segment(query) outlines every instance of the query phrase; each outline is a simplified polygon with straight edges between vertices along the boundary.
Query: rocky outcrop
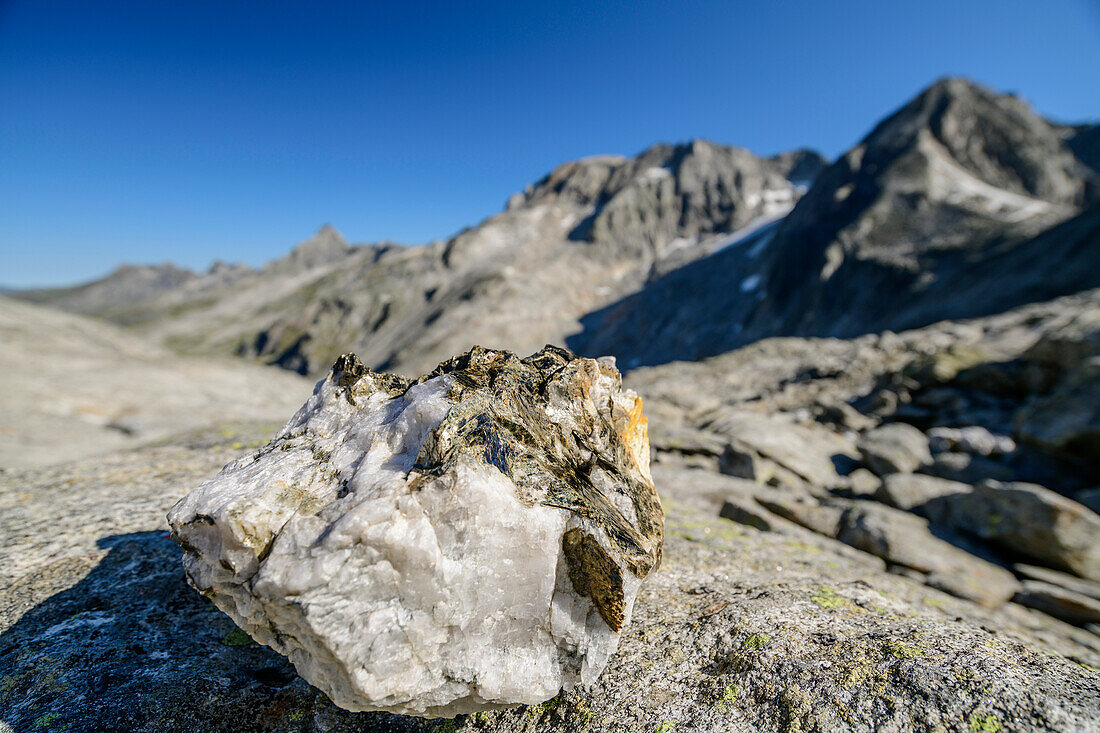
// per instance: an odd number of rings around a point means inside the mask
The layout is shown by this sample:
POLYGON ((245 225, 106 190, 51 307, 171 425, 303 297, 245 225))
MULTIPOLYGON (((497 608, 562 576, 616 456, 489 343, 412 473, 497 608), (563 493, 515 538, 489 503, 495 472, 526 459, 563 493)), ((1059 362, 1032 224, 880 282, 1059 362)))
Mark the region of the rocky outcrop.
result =
POLYGON ((1020 482, 1008 483, 985 481, 969 492, 952 494, 934 500, 935 508, 926 507, 925 511, 934 513, 935 520, 1001 545, 1007 550, 1045 561, 1060 569, 1069 570, 1083 577, 1100 580, 1100 521, 1100 517, 1082 505, 1040 486, 1020 482))
POLYGON ((613 653, 643 579, 661 562, 662 510, 649 473, 649 447, 641 400, 622 387, 615 368, 550 346, 526 358, 476 347, 414 382, 367 370, 353 354, 342 356, 308 401, 269 444, 235 462, 179 502, 168 515, 191 582, 253 638, 287 656, 302 675, 346 710, 389 710, 432 718, 546 701, 561 691, 594 684, 613 653))
MULTIPOLYGON (((147 336, 186 353, 234 355, 273 364, 304 374, 319 374, 342 352, 353 348, 371 367, 410 374, 421 373, 475 343, 527 353, 579 330, 580 317, 641 287, 648 279, 721 248, 738 230, 786 215, 821 166, 821 158, 805 150, 766 159, 742 149, 699 140, 684 144, 652 146, 635 157, 603 156, 566 163, 512 199, 507 210, 444 241, 411 248, 390 244, 348 245, 336 230, 327 225, 287 255, 256 271, 216 271, 131 298, 109 282, 92 283, 85 288, 112 296, 88 305, 87 312, 124 320, 147 336)), ((62 292, 35 294, 65 309, 76 302, 62 292)))
POLYGON ((584 353, 613 353, 627 366, 712 356, 763 337, 782 335, 844 336, 916 327, 943 319, 984 315, 1100 285, 1098 175, 1075 157, 1058 130, 1012 96, 997 94, 961 79, 947 79, 935 84, 877 126, 862 141, 817 177, 811 190, 778 226, 668 274, 643 290, 584 318, 585 329, 569 345, 584 353))
POLYGON ((197 483, 239 454, 234 442, 264 437, 258 433, 229 438, 205 435, 58 468, 0 474, 0 502, 6 509, 0 535, 0 720, 15 730, 201 730, 574 731, 648 733, 660 728, 739 731, 972 729, 981 726, 1020 730, 1094 731, 1100 710, 1099 658, 1090 634, 1014 604, 995 612, 881 570, 881 560, 812 533, 761 532, 688 507, 695 486, 679 482, 662 484, 667 534, 663 566, 641 589, 615 655, 593 689, 561 694, 546 703, 438 721, 340 710, 273 651, 254 643, 210 603, 187 587, 178 548, 168 537, 163 518, 182 486, 197 483))

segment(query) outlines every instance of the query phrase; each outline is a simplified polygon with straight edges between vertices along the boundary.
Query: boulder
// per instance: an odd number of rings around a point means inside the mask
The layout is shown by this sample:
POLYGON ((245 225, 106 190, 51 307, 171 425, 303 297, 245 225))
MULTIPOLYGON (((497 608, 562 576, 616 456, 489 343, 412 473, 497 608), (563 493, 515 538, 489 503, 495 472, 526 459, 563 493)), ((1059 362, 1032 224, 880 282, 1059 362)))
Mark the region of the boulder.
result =
POLYGON ((1042 567, 1021 563, 1013 564, 1013 570, 1019 575, 1053 585, 1059 586, 1078 594, 1100 600, 1100 583, 1086 580, 1073 575, 1042 567))
POLYGON ((809 486, 829 488, 839 481, 836 464, 839 457, 856 457, 855 446, 844 436, 815 423, 798 424, 785 415, 771 415, 743 410, 723 409, 715 413, 707 426, 708 430, 726 437, 731 442, 720 463, 723 472, 764 483, 773 478, 782 483, 793 484, 804 483, 809 486))
POLYGON ((1082 626, 1100 623, 1100 600, 1086 595, 1080 594, 1057 585, 1035 580, 1024 580, 1022 589, 1012 598, 1014 602, 1036 609, 1067 622, 1082 626))
POLYGON ((254 642, 186 583, 179 548, 168 537, 164 517, 181 485, 200 482, 238 454, 237 443, 266 437, 256 428, 229 438, 210 433, 49 469, 0 472, 0 502, 6 509, 0 530, 0 728, 17 731, 186 730, 350 733, 354 731, 498 733, 521 731, 620 733, 692 730, 764 731, 971 730, 980 725, 1022 730, 1093 731, 1100 716, 1100 678, 1084 666, 1100 667, 1100 637, 1014 603, 988 610, 884 571, 878 559, 806 530, 803 536, 751 531, 678 503, 668 510, 663 565, 641 588, 616 654, 591 689, 563 692, 547 703, 433 721, 381 712, 354 713, 337 707, 275 651, 254 642))
POLYGON ((972 490, 969 484, 921 474, 891 474, 884 477, 874 496, 877 500, 902 510, 920 512, 920 508, 931 500, 948 495, 968 492, 972 490))
POLYGON ((961 428, 939 427, 933 428, 928 431, 931 449, 936 452, 955 451, 984 456, 1010 454, 1016 449, 1016 445, 1010 436, 995 434, 982 426, 969 426, 961 428))
POLYGON ((865 468, 857 468, 848 475, 848 488, 854 498, 870 498, 876 495, 880 490, 883 482, 875 475, 865 468))
POLYGON ((987 607, 997 607, 1012 597, 1019 587, 1015 577, 1005 569, 980 559, 931 534, 926 520, 890 507, 860 502, 846 510, 840 520, 836 539, 886 560, 889 564, 903 566, 927 575, 925 582, 953 595, 972 600, 987 607))
POLYGON ((1007 550, 1034 558, 1051 566, 1094 580, 1100 580, 1100 516, 1078 503, 1038 485, 1019 482, 1005 483, 986 480, 969 492, 948 495, 929 501, 928 510, 935 512, 938 520, 955 528, 1001 545, 1007 550))
POLYGON ((353 355, 342 356, 308 401, 268 445, 237 460, 179 502, 168 515, 191 582, 255 640, 287 656, 301 675, 347 710, 382 710, 432 717, 545 701, 564 689, 593 684, 613 654, 643 578, 661 561, 662 511, 649 472, 649 448, 640 398, 623 388, 615 367, 550 346, 522 360, 511 353, 475 347, 415 381, 370 371, 353 355))
POLYGON ((780 497, 757 496, 757 502, 770 511, 781 517, 827 537, 836 538, 844 512, 842 508, 820 502, 810 497, 789 495, 780 497))
POLYGON ((732 499, 750 503, 754 495, 765 488, 750 480, 729 476, 715 471, 676 462, 657 462, 651 465, 651 469, 655 485, 661 487, 661 498, 664 503, 675 501, 686 506, 690 506, 710 515, 718 514, 725 501, 732 499))
POLYGON ((928 438, 919 429, 904 423, 889 423, 875 428, 863 434, 858 444, 863 461, 870 470, 881 476, 892 473, 910 473, 932 461, 928 438))

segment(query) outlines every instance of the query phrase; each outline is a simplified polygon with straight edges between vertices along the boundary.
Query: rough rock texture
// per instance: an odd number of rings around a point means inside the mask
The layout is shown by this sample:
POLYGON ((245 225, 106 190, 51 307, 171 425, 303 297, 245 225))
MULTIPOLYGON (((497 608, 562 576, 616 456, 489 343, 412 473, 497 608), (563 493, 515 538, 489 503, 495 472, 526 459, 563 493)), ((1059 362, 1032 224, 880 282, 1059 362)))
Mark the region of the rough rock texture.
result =
POLYGON ((1100 581, 1100 516, 1083 506, 1050 490, 1033 484, 987 481, 975 487, 973 491, 948 495, 935 500, 934 519, 1005 546, 1008 550, 1046 561, 1061 569, 1068 570, 1086 578, 1100 581))
POLYGON ((937 477, 919 474, 891 474, 884 477, 881 486, 874 492, 874 498, 897 508, 920 513, 922 506, 932 500, 958 493, 968 493, 972 488, 967 484, 937 477))
POLYGON ((911 473, 923 465, 931 464, 932 458, 929 448, 929 439, 919 430, 905 423, 892 423, 875 428, 863 435, 858 445, 863 461, 872 471, 881 476, 896 473, 911 473))
POLYGON ((593 684, 613 652, 643 578, 661 561, 662 512, 649 472, 649 447, 640 398, 622 387, 615 367, 548 347, 524 360, 509 353, 478 348, 447 361, 416 382, 368 371, 354 355, 342 356, 311 397, 269 445, 234 462, 178 503, 168 516, 193 584, 255 639, 285 654, 305 678, 347 710, 388 710, 432 717, 545 701, 564 689, 593 684))
POLYGON ((262 436, 246 433, 230 438, 194 437, 60 468, 8 471, 0 475, 0 666, 0 722, 14 731, 335 731, 652 732, 658 729, 680 731, 919 731, 980 729, 1100 731, 1100 656, 1095 636, 1015 605, 993 612, 881 570, 881 561, 805 530, 762 533, 693 509, 691 482, 662 483, 668 533, 663 566, 642 587, 615 658, 592 690, 561 694, 549 703, 440 721, 341 710, 299 676, 282 656, 253 642, 210 603, 187 587, 178 548, 168 537, 164 517, 180 487, 199 482, 237 454, 232 443, 262 436))

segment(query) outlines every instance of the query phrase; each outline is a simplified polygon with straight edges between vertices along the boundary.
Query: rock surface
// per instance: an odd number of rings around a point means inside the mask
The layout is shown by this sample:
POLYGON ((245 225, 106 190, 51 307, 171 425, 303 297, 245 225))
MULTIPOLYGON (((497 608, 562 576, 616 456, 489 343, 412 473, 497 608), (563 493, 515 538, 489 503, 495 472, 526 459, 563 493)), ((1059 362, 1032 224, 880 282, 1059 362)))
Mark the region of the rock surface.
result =
POLYGON ((932 456, 929 449, 929 439, 919 430, 905 423, 891 423, 874 428, 861 437, 858 447, 863 460, 869 469, 880 476, 898 473, 911 473, 919 468, 932 462, 932 456))
POLYGON ((168 516, 194 586, 234 619, 252 638, 286 655, 304 677, 348 710, 383 710, 432 717, 544 702, 563 689, 593 685, 612 655, 643 579, 661 561, 662 511, 649 472, 649 447, 640 398, 623 389, 615 368, 550 346, 526 358, 476 347, 415 381, 368 371, 354 355, 342 356, 308 401, 267 446, 230 464, 216 477, 181 500, 168 516))
POLYGON ((104 322, 0 297, 0 466, 10 468, 51 464, 144 445, 184 431, 203 428, 231 432, 235 423, 267 422, 275 427, 310 394, 310 382, 284 370, 226 359, 185 357, 104 322))
POLYGON ((1083 506, 1050 490, 1033 484, 987 481, 975 487, 971 492, 951 494, 934 501, 941 504, 935 508, 935 520, 1002 545, 1008 550, 1046 561, 1060 569, 1067 570, 1089 579, 1100 580, 1100 516, 1083 506))
POLYGON ((1026 609, 990 611, 881 570, 879 560, 804 530, 791 534, 763 533, 688 507, 694 486, 682 482, 661 484, 668 517, 664 564, 640 590, 631 620, 605 673, 591 690, 563 693, 549 703, 440 721, 341 710, 299 676, 281 655, 254 643, 186 584, 178 547, 168 537, 164 517, 181 486, 197 483, 238 454, 232 443, 262 436, 248 433, 232 438, 198 436, 57 468, 0 473, 0 502, 6 508, 0 536, 0 720, 13 731, 188 730, 223 731, 569 731, 651 733, 656 729, 684 731, 896 731, 971 730, 983 724, 1009 730, 1094 731, 1100 729, 1100 653, 1092 635, 1026 609))
POLYGON ((707 257, 689 263, 583 318, 584 330, 568 343, 581 353, 614 353, 628 368, 712 356, 770 336, 854 336, 865 333, 914 328, 944 319, 988 315, 1024 304, 1100 286, 1100 217, 1098 175, 1078 160, 1057 129, 1013 95, 998 94, 962 79, 943 79, 876 125, 861 141, 822 172, 784 220, 707 257))

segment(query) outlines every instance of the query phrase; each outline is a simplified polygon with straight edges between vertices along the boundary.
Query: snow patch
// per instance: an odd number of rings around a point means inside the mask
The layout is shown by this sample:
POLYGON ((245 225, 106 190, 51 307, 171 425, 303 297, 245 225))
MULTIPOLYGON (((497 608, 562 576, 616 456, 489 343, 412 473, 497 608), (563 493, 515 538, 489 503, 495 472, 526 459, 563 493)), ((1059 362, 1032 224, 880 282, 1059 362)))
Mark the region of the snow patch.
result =
POLYGON ((669 168, 665 167, 651 167, 643 173, 642 177, 647 180, 653 180, 671 177, 673 174, 669 168))

